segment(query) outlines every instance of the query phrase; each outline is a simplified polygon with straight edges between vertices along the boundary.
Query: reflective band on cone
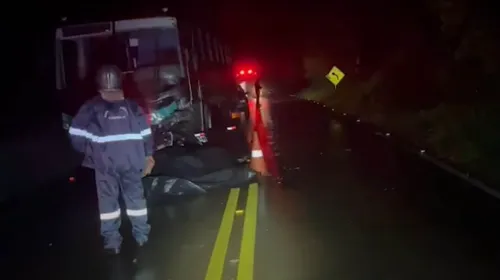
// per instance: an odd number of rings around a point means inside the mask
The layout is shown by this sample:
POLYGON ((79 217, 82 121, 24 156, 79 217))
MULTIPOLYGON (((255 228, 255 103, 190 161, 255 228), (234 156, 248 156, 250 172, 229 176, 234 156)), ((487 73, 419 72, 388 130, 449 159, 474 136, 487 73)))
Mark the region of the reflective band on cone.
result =
POLYGON ((253 134, 252 145, 252 156, 250 164, 250 168, 256 172, 261 174, 262 175, 267 176, 269 173, 266 166, 262 149, 261 149, 257 133, 255 130, 253 134))
POLYGON ((263 153, 262 150, 253 150, 251 155, 253 159, 254 158, 259 158, 263 157, 263 153))

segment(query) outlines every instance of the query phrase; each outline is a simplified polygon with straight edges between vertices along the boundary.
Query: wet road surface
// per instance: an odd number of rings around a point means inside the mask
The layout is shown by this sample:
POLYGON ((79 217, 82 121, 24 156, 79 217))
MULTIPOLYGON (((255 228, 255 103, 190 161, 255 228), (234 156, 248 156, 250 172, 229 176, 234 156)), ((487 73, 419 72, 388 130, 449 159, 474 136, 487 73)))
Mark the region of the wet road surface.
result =
POLYGON ((260 280, 327 280, 332 279, 353 280, 396 279, 500 279, 499 205, 498 201, 409 155, 396 151, 378 138, 351 131, 351 137, 327 150, 318 127, 296 124, 293 129, 282 129, 281 135, 298 135, 297 131, 306 136, 278 140, 284 183, 280 185, 265 179, 250 188, 244 186, 240 191, 218 190, 205 196, 170 198, 150 209, 152 231, 146 266, 137 272, 131 264, 127 246, 131 241, 128 235, 123 256, 110 262, 99 253, 98 217, 93 187, 88 173, 77 174, 75 183, 67 183, 19 206, 2 221, 2 258, 11 264, 3 272, 15 279, 130 279, 213 280, 217 279, 260 280))

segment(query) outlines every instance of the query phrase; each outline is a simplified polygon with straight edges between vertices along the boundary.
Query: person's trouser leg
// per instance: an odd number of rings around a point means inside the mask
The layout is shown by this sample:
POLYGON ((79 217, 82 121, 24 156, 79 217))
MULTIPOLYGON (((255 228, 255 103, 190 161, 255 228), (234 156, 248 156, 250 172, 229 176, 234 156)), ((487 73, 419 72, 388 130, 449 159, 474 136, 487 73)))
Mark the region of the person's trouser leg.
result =
POLYGON ((96 170, 95 173, 95 177, 97 188, 97 192, 100 216, 101 224, 100 230, 104 241, 104 248, 111 250, 119 250, 122 242, 122 237, 119 232, 119 230, 121 223, 121 215, 119 203, 119 197, 120 187, 118 179, 115 173, 96 170))
POLYGON ((146 201, 144 195, 144 191, 142 183, 142 173, 132 169, 121 172, 121 181, 122 193, 126 208, 126 211, 132 225, 132 233, 136 241, 140 245, 145 244, 148 240, 150 230, 150 226, 148 223, 148 215, 146 201))

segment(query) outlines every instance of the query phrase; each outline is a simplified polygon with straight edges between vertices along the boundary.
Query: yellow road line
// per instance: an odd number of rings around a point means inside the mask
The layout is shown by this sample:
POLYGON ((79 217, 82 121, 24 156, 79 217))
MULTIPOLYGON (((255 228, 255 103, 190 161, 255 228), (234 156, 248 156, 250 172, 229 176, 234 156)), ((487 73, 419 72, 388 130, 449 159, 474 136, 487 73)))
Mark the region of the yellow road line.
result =
POLYGON ((234 214, 237 208, 239 193, 240 189, 231 189, 229 195, 225 210, 224 211, 221 223, 215 243, 210 260, 205 278, 205 280, 221 280, 223 275, 225 260, 226 255, 231 235, 232 228, 234 220, 234 214))
POLYGON ((240 254, 240 258, 238 268, 237 280, 253 280, 254 266, 254 259, 255 245, 257 221, 258 199, 258 184, 254 183, 249 186, 245 214, 243 230, 243 234, 241 243, 240 254))

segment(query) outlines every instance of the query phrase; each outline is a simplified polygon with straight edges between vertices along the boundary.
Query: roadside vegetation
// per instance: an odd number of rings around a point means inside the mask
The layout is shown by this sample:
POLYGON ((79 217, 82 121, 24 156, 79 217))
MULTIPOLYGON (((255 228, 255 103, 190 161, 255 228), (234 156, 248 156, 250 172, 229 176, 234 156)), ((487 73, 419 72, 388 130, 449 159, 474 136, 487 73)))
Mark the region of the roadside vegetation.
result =
POLYGON ((493 19, 489 14, 485 4, 480 1, 454 0, 428 0, 422 7, 421 15, 409 16, 401 26, 404 30, 398 39, 394 39, 378 65, 369 71, 364 71, 363 54, 358 65, 346 68, 346 77, 336 89, 323 77, 332 65, 339 65, 334 58, 315 52, 304 57, 304 68, 311 85, 300 94, 306 98, 318 101, 344 112, 356 115, 366 121, 375 123, 430 151, 442 160, 478 178, 491 185, 500 186, 500 174, 497 169, 500 165, 500 43, 493 19))

